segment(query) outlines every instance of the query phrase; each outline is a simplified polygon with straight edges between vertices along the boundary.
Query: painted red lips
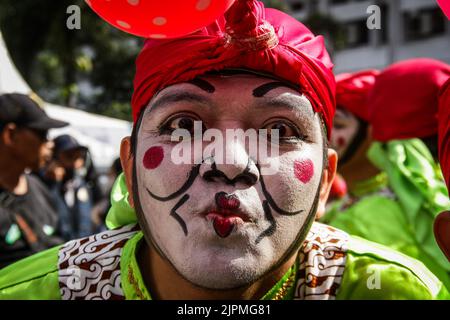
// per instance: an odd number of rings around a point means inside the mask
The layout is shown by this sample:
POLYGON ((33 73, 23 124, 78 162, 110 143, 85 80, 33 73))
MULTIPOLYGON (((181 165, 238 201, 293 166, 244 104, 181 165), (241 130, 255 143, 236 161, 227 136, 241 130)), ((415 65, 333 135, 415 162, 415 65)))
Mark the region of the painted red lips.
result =
POLYGON ((234 228, 236 223, 235 218, 216 216, 213 221, 213 226, 216 233, 219 237, 224 238, 228 237, 230 235, 234 228))
POLYGON ((222 238, 225 238, 229 236, 237 224, 241 223, 244 221, 249 221, 248 216, 239 210, 240 202, 236 195, 225 193, 227 192, 220 192, 215 195, 215 200, 217 208, 208 212, 207 215, 212 221, 213 227, 217 235, 222 238))
POLYGON ((209 211, 206 215, 208 219, 212 220, 213 227, 215 231, 218 236, 223 238, 228 237, 236 226, 241 223, 250 221, 247 215, 243 214, 239 212, 235 212, 224 210, 218 209, 220 210, 213 210, 209 211))

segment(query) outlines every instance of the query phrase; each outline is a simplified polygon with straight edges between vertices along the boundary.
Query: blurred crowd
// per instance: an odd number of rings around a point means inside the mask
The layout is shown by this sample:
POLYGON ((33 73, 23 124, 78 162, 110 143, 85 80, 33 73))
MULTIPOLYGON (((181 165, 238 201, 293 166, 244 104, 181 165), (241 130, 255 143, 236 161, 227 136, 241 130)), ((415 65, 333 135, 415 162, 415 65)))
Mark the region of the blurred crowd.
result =
POLYGON ((0 269, 16 261, 35 253, 71 240, 87 236, 105 230, 105 218, 110 206, 109 196, 114 180, 121 171, 120 160, 116 159, 112 164, 109 172, 106 190, 100 186, 99 177, 88 148, 69 135, 60 135, 53 139, 48 139, 48 133, 50 129, 65 127, 67 123, 50 118, 40 106, 33 99, 26 95, 13 93, 0 95, 0 269))

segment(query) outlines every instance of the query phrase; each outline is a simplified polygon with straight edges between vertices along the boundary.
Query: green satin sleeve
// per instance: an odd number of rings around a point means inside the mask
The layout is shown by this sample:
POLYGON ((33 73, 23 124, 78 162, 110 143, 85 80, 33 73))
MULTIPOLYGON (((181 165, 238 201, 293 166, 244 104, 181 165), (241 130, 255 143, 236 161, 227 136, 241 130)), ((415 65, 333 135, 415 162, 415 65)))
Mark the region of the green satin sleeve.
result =
POLYGON ((374 195, 364 198, 339 215, 329 224, 350 234, 356 236, 387 246, 422 262, 444 283, 447 288, 450 288, 450 275, 448 271, 448 263, 446 268, 442 267, 433 256, 428 253, 428 250, 424 250, 422 243, 419 243, 414 234, 414 229, 409 225, 403 210, 398 201, 379 195, 374 195))
POLYGON ((357 237, 351 237, 349 244, 345 269, 342 281, 336 298, 342 300, 433 300, 449 300, 450 296, 448 291, 439 279, 438 279, 419 261, 385 247, 365 240, 357 237))
POLYGON ((440 168, 435 162, 425 144, 420 139, 408 139, 406 140, 396 140, 385 143, 374 142, 368 152, 367 156, 378 168, 387 173, 390 187, 394 192, 404 215, 407 226, 416 241, 420 246, 421 250, 443 269, 450 273, 450 264, 436 243, 433 232, 433 223, 436 216, 441 212, 450 209, 450 201, 440 168))
POLYGON ((107 228, 111 230, 120 227, 131 224, 137 223, 137 219, 135 211, 131 207, 128 200, 129 193, 125 181, 124 175, 122 172, 117 178, 113 186, 111 193, 111 207, 107 215, 106 220, 106 224, 107 228))
POLYGON ((364 238, 368 240, 389 246, 391 248, 415 257, 417 253, 417 245, 409 230, 405 216, 399 204, 394 200, 384 196, 375 194, 364 198, 357 202, 346 210, 336 216, 329 224, 350 234, 364 238))
POLYGON ((0 300, 61 300, 58 279, 58 253, 60 248, 59 246, 39 253, 19 261, 0 270, 0 300))
POLYGON ((389 187, 395 195, 395 199, 383 194, 374 194, 363 197, 353 205, 333 217, 329 224, 350 234, 385 245, 421 261, 450 289, 450 265, 438 246, 433 233, 433 222, 436 215, 450 207, 450 203, 445 185, 438 167, 423 142, 417 139, 392 141, 387 143, 373 143, 368 152, 368 158, 381 170, 386 173, 388 177, 389 187))

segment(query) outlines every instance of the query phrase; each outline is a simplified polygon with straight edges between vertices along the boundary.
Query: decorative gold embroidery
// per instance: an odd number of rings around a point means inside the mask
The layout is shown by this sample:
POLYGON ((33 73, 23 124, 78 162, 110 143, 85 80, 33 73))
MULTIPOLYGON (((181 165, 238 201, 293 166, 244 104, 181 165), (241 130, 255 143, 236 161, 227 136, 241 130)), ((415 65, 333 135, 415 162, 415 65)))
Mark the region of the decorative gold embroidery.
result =
POLYGON ((286 281, 287 282, 284 282, 282 286, 275 295, 273 299, 271 300, 283 300, 289 290, 294 284, 294 282, 296 274, 297 273, 293 272, 291 274, 286 281))
POLYGON ((145 298, 143 294, 138 285, 137 281, 135 280, 133 272, 131 267, 129 264, 128 269, 128 279, 130 283, 133 287, 134 288, 137 295, 141 300, 145 300, 145 298))

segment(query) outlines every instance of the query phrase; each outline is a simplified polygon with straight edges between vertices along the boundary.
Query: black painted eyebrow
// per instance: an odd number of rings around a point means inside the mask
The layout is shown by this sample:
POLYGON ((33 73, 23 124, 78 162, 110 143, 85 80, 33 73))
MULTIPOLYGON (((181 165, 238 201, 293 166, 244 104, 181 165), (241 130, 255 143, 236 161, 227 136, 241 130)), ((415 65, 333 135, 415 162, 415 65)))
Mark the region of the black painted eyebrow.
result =
POLYGON ((187 82, 198 87, 204 91, 208 93, 213 93, 215 92, 215 88, 212 84, 205 80, 200 78, 196 78, 187 82))
POLYGON ((336 111, 339 111, 344 117, 349 118, 355 117, 355 115, 346 109, 346 108, 339 105, 336 106, 336 111))
POLYGON ((253 90, 253 96, 256 97, 262 97, 270 91, 279 87, 288 87, 292 88, 289 86, 286 85, 288 84, 278 81, 274 81, 272 82, 266 83, 258 87, 253 90))
POLYGON ((189 102, 206 105, 210 105, 211 101, 207 97, 197 94, 189 92, 184 91, 176 92, 164 95, 158 99, 149 106, 149 112, 163 107, 168 104, 180 102, 189 102))

